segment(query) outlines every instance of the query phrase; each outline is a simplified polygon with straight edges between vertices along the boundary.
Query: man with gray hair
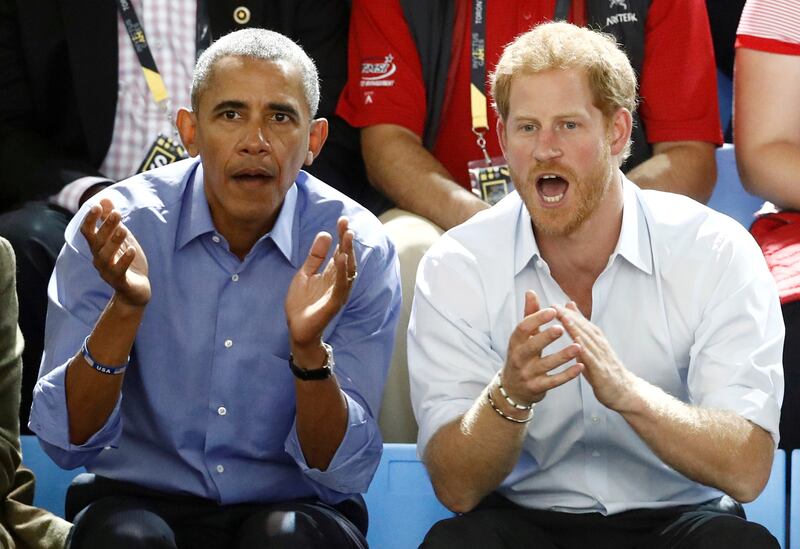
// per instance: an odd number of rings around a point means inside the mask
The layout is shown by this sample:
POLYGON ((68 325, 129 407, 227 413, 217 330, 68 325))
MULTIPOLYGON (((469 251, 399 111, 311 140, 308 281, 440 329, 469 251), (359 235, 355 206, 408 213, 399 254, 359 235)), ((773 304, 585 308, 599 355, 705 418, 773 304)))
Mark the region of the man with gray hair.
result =
POLYGON ((50 288, 45 355, 35 391, 30 425, 51 457, 65 469, 85 465, 91 474, 79 476, 67 495, 67 514, 75 519, 71 548, 365 547, 366 513, 362 497, 379 462, 382 442, 375 420, 392 346, 400 299, 395 251, 374 215, 302 170, 320 153, 327 135, 327 120, 314 118, 320 96, 316 67, 298 45, 278 33, 252 28, 222 37, 198 58, 192 86, 192 111, 180 109, 176 126, 191 158, 132 178, 108 188, 87 203, 69 226, 50 288))
POLYGON ((453 229, 434 245, 420 264, 409 332, 409 363, 413 404, 419 424, 419 448, 439 499, 462 516, 440 522, 429 532, 423 548, 505 548, 777 548, 777 541, 762 526, 747 522, 739 502, 754 500, 768 481, 777 439, 783 385, 781 355, 784 334, 775 286, 755 243, 739 224, 683 196, 639 188, 619 171, 630 141, 637 82, 629 61, 611 37, 564 23, 549 23, 521 35, 504 50, 491 81, 498 116, 497 132, 516 190, 492 208, 453 229))

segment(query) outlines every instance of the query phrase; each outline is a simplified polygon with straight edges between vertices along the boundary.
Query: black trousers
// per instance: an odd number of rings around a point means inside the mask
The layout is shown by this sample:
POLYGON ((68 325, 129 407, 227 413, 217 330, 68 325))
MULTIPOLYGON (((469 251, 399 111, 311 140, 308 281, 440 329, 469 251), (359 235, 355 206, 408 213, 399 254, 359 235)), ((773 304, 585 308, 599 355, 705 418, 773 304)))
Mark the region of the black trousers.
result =
POLYGON ((201 498, 163 493, 138 486, 88 474, 79 475, 67 492, 66 517, 75 523, 67 544, 68 549, 257 549, 264 548, 299 549, 366 549, 367 510, 360 496, 333 506, 314 500, 299 500, 269 504, 219 505, 215 502, 201 498))
POLYGON ((67 210, 43 202, 29 202, 22 209, 0 214, 0 235, 9 240, 15 252, 17 267, 17 290, 19 302, 19 325, 24 339, 22 387, 20 411, 20 434, 30 434, 27 424, 31 405, 33 388, 36 382, 43 349, 47 300, 47 286, 57 258, 64 243, 64 232, 72 216, 67 210))
POLYGON ((779 549, 779 543, 763 526, 745 521, 742 506, 727 497, 700 505, 675 507, 655 510, 636 510, 608 516, 597 513, 578 514, 533 510, 521 507, 496 494, 491 494, 474 511, 435 524, 421 545, 422 549, 691 549, 779 549))
POLYGON ((800 447, 800 300, 781 306, 786 330, 783 355, 785 389, 780 422, 780 439, 779 447, 789 451, 800 447))

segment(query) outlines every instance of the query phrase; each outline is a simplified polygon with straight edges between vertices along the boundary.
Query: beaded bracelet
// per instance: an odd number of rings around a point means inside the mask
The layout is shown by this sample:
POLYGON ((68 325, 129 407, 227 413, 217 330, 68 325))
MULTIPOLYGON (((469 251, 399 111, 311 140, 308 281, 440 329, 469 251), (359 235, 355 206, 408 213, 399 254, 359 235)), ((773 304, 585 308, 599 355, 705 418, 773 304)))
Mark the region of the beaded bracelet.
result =
POLYGON ((88 343, 89 336, 87 336, 81 348, 81 354, 89 365, 90 366, 99 372, 109 375, 119 375, 125 372, 126 369, 130 358, 129 356, 124 365, 118 366, 110 366, 104 365, 96 361, 89 352, 87 343, 88 343))
POLYGON ((531 407, 528 417, 523 419, 518 419, 511 416, 505 413, 497 407, 491 395, 491 388, 486 392, 488 401, 493 410, 499 415, 503 418, 511 422, 520 424, 524 424, 528 423, 532 420, 534 416, 534 412, 531 407))
POLYGON ((509 405, 518 410, 523 410, 525 411, 532 410, 534 403, 526 405, 519 404, 512 399, 508 394, 502 384, 502 379, 499 371, 496 376, 496 383, 500 393, 504 398, 509 405))

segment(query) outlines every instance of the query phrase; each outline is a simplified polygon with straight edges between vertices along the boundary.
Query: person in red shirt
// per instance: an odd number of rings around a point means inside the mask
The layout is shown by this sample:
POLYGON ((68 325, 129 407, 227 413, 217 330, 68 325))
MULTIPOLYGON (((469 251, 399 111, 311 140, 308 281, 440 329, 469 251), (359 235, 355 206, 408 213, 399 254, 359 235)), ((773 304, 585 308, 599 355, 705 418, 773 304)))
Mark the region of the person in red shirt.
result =
POLYGON ((786 333, 783 355, 785 387, 780 426, 780 447, 788 450, 800 447, 800 333, 800 183, 800 39, 800 4, 790 0, 747 0, 737 33, 736 52, 734 129, 737 165, 744 187, 751 193, 769 201, 751 228, 751 232, 761 247, 778 287, 786 333))
MULTIPOLYGON (((362 151, 371 183, 397 205, 381 217, 398 247, 405 300, 399 326, 404 326, 408 317, 417 263, 428 246, 445 230, 459 224, 490 205, 471 192, 467 162, 484 158, 473 131, 473 96, 488 106, 488 78, 507 43, 536 24, 552 18, 567 5, 566 19, 615 34, 639 70, 642 137, 634 136, 635 154, 623 169, 640 187, 678 192, 704 202, 711 196, 716 177, 715 146, 722 143, 716 88, 716 70, 706 7, 702 0, 610 0, 603 2, 540 0, 414 2, 410 0, 354 0, 349 38, 348 80, 337 107, 337 114, 361 130, 362 151), (479 77, 484 89, 476 97, 471 87, 476 16, 482 22, 483 32, 476 32, 485 70, 479 77), (436 96, 429 92, 431 55, 439 59, 449 53, 450 63, 439 71, 446 83, 436 96), (452 36, 449 48, 428 43, 442 32, 435 17, 449 6, 454 12, 449 26, 452 36), (431 17, 426 18, 414 4, 428 4, 431 17), (426 134, 432 123, 439 127, 434 138, 426 134), (429 117, 439 101, 440 117, 429 117)), ((404 417, 411 418, 404 372, 405 338, 400 328, 383 408, 393 407, 393 413, 381 414, 385 440, 396 441, 415 439, 414 421, 394 427, 404 417), (395 398, 394 385, 402 396, 395 398)), ((483 135, 489 157, 502 156, 495 130, 497 116, 489 104, 483 135)))

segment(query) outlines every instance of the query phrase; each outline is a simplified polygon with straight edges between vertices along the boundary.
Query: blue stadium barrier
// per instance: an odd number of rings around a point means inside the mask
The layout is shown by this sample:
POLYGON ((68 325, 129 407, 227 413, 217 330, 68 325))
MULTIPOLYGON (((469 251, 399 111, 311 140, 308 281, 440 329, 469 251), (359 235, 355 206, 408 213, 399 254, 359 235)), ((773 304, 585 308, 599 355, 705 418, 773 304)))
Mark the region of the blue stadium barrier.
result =
MULTIPOLYGON (((370 524, 367 538, 370 546, 379 549, 405 549, 418 546, 431 526, 439 520, 453 516, 436 498, 424 467, 416 455, 416 444, 391 444, 387 443, 378 469, 369 490, 365 496, 370 516, 370 524)), ((776 450, 771 475, 766 487, 756 500, 744 505, 748 519, 764 526, 778 539, 782 548, 786 548, 786 453, 782 450, 776 450)), ((793 467, 800 469, 800 455, 792 461, 793 467)), ((800 485, 800 470, 794 477, 800 485)), ((794 544, 790 547, 800 549, 800 544, 794 544)))
MULTIPOLYGON (((369 512, 369 529, 367 538, 370 546, 379 549, 405 549, 418 546, 431 526, 438 521, 454 515, 437 500, 424 466, 417 457, 415 444, 392 444, 386 443, 378 470, 365 497, 369 512)), ((85 469, 70 471, 60 469, 44 452, 35 436, 25 435, 21 437, 23 463, 36 474, 36 490, 34 504, 63 518, 65 496, 72 479, 85 469)), ((760 496, 753 502, 744 505, 748 519, 763 525, 778 539, 783 549, 787 547, 786 508, 786 453, 782 450, 777 450, 768 484, 760 496)), ((792 452, 792 474, 791 509, 800 510, 800 449, 792 452)), ((800 549, 800 512, 794 511, 791 518, 791 549, 800 549)))
POLYGON ((416 444, 396 444, 386 443, 384 447, 382 458, 375 476, 365 498, 369 512, 369 528, 367 537, 370 547, 378 549, 406 549, 418 547, 430 527, 439 520, 454 516, 436 498, 428 476, 424 466, 416 456, 416 444))
POLYGON ((75 470, 63 470, 54 463, 41 447, 36 437, 32 435, 24 435, 20 436, 23 458, 23 465, 32 470, 36 478, 36 487, 34 499, 34 505, 47 510, 63 518, 66 491, 74 477, 86 470, 82 468, 75 470))
POLYGON ((744 504, 745 510, 748 520, 761 524, 769 530, 778 540, 782 548, 786 547, 787 538, 786 509, 787 502, 786 497, 787 489, 786 466, 786 454, 784 450, 778 449, 775 453, 771 474, 766 487, 756 500, 750 503, 744 504))
POLYGON ((714 191, 709 201, 708 206, 733 218, 748 229, 754 220, 754 213, 761 208, 764 201, 760 198, 750 194, 743 188, 736 165, 734 145, 726 144, 716 150, 717 172, 717 179, 714 191))
POLYGON ((790 509, 789 528, 789 547, 792 549, 800 549, 800 449, 793 449, 791 455, 791 483, 789 509, 790 509))

